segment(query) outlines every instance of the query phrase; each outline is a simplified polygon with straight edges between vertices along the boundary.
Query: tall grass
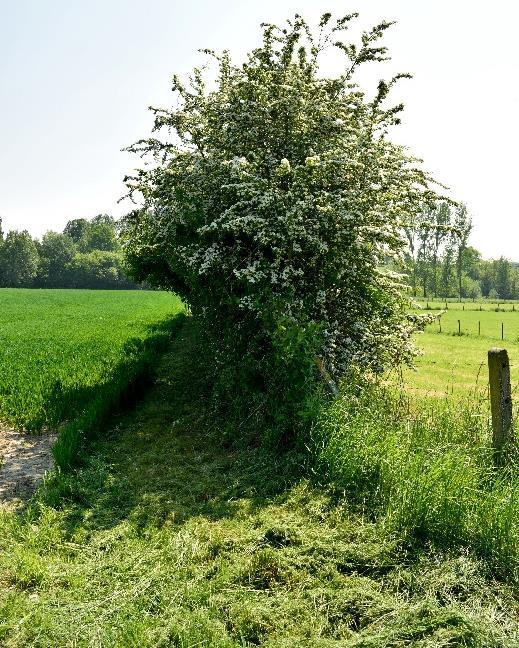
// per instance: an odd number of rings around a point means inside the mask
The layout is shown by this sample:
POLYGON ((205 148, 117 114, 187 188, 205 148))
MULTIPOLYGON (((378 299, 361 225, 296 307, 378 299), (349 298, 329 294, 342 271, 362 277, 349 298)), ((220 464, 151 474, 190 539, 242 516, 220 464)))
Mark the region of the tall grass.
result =
POLYGON ((81 414, 62 426, 57 440, 53 447, 53 454, 57 465, 62 469, 70 468, 78 462, 85 440, 97 431, 113 412, 117 408, 131 400, 140 390, 142 383, 146 383, 147 374, 162 352, 166 350, 173 333, 181 327, 185 316, 182 313, 154 328, 152 333, 147 339, 140 341, 133 341, 125 346, 126 350, 123 359, 113 369, 102 384, 98 384, 90 399, 84 405, 81 414))
POLYGON ((361 391, 347 387, 341 398, 324 409, 314 432, 315 449, 320 472, 369 516, 377 520, 407 546, 428 542, 444 549, 466 546, 487 560, 497 575, 515 581, 519 580, 519 480, 514 459, 506 470, 495 469, 490 444, 486 403, 476 401, 437 403, 421 402, 419 407, 412 410, 402 396, 384 387, 374 387, 361 391))

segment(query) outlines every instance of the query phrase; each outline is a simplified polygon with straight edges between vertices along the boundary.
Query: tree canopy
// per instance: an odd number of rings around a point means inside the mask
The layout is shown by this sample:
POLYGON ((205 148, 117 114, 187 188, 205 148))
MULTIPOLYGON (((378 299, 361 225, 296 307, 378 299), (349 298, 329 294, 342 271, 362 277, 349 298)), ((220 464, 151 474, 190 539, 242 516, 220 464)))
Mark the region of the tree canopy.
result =
POLYGON ((469 237, 472 230, 472 220, 465 205, 452 205, 443 200, 433 205, 425 206, 420 216, 412 227, 406 227, 407 245, 404 266, 409 273, 413 295, 431 298, 437 297, 448 298, 456 297, 476 299, 482 297, 505 299, 519 299, 519 265, 502 257, 494 260, 483 260, 479 251, 469 245, 469 237))
POLYGON ((143 205, 126 220, 126 252, 135 277, 178 292, 203 324, 216 358, 225 366, 240 367, 242 381, 277 391, 275 375, 290 375, 290 384, 308 384, 310 357, 334 377, 353 365, 378 371, 395 362, 411 359, 413 348, 410 339, 416 323, 408 318, 403 280, 385 269, 388 259, 401 257, 404 250, 403 226, 415 220, 424 203, 436 199, 428 176, 404 149, 390 141, 389 132, 400 120, 401 105, 387 105, 390 88, 407 74, 380 82, 372 99, 354 82, 359 66, 388 59, 386 48, 379 42, 391 23, 383 22, 350 43, 344 38, 357 13, 335 20, 325 13, 315 31, 298 15, 283 28, 270 24, 263 25, 263 40, 242 65, 233 64, 229 53, 206 52, 217 68, 213 79, 207 81, 201 69, 195 69, 187 85, 175 76, 176 109, 153 109, 156 129, 162 136, 139 141, 131 150, 154 157, 155 164, 126 179, 131 195, 141 194, 143 205), (320 60, 326 50, 334 50, 343 62, 343 73, 331 79, 320 74, 320 60))

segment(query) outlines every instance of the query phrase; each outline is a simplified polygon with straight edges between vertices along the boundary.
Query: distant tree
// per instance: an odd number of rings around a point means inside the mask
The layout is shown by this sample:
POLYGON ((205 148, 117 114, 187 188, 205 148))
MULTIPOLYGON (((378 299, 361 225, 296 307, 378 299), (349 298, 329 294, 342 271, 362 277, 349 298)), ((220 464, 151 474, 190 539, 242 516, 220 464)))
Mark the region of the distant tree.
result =
POLYGON ((94 251, 85 253, 77 253, 67 266, 73 287, 78 288, 87 288, 108 289, 135 288, 136 284, 127 278, 125 273, 123 257, 121 252, 115 252, 95 250, 94 251))
POLYGON ((110 224, 106 222, 91 222, 87 226, 78 242, 78 249, 82 252, 90 252, 95 250, 106 251, 116 251, 120 249, 120 245, 114 224, 110 224))
POLYGON ((483 260, 480 264, 479 273, 481 290, 484 297, 490 296, 490 291, 493 290, 495 291, 495 269, 492 261, 483 260))
POLYGON ((430 222, 432 226, 430 239, 431 241, 432 281, 432 294, 436 297, 438 293, 438 266, 444 241, 448 239, 451 231, 451 207, 446 201, 442 201, 436 204, 434 208, 430 210, 429 214, 430 222))
POLYGON ((464 267, 463 266, 463 262, 465 258, 464 254, 470 233, 472 230, 472 221, 468 213, 466 206, 462 204, 456 209, 454 221, 454 229, 457 245, 457 271, 459 294, 460 300, 462 295, 462 279, 464 267))
POLYGON ((0 223, 0 287, 42 287, 63 288, 76 287, 81 288, 134 289, 139 287, 135 282, 128 278, 117 230, 117 223, 110 215, 100 214, 89 221, 85 219, 77 219, 68 222, 63 233, 49 231, 44 234, 41 241, 32 240, 28 232, 9 232, 4 240, 0 223), (76 244, 75 238, 81 234, 76 244))
POLYGON ((68 221, 63 231, 63 233, 69 236, 75 243, 79 242, 89 225, 89 221, 83 217, 79 219, 75 219, 68 221))
POLYGON ((512 297, 511 282, 511 265, 509 261, 503 257, 498 258, 500 259, 494 261, 495 277, 495 289, 499 298, 504 299, 509 299, 512 297))
POLYGON ((39 257, 37 247, 30 235, 27 231, 10 231, 6 236, 0 249, 0 279, 1 285, 8 287, 27 287, 31 286, 37 274, 39 263, 39 257))
POLYGON ((405 256, 408 269, 410 271, 412 295, 417 296, 417 278, 418 274, 417 272, 419 248, 418 229, 414 226, 405 226, 404 231, 407 241, 407 248, 405 256))
POLYGON ((425 208, 413 228, 405 228, 407 243, 406 260, 405 269, 412 272, 413 280, 412 284, 416 289, 419 278, 422 284, 423 295, 435 294, 434 286, 437 285, 439 295, 445 297, 470 297, 475 299, 481 296, 503 299, 519 299, 519 263, 514 263, 503 257, 492 260, 483 260, 480 251, 467 244, 472 227, 472 222, 465 208, 462 204, 451 214, 450 225, 445 217, 439 219, 435 208, 425 208), (448 232, 441 242, 436 236, 436 230, 448 232), (436 270, 440 278, 435 285, 436 270))
POLYGON ((510 283, 511 299, 519 299, 519 272, 518 268, 511 264, 510 279, 510 283))
POLYGON ((40 259, 40 268, 38 274, 38 281, 39 285, 51 287, 62 287, 67 285, 69 272, 68 265, 73 258, 76 251, 76 246, 72 238, 68 235, 49 231, 43 237, 39 247, 40 259))
POLYGON ((457 250, 453 235, 451 233, 446 240, 443 253, 441 260, 441 278, 440 283, 441 295, 444 297, 451 297, 457 293, 456 261, 457 259, 457 250))
POLYGON ((4 242, 4 235, 2 227, 2 220, 0 216, 0 287, 4 287, 5 286, 5 282, 3 277, 2 264, 2 250, 4 242))
POLYGON ((428 281, 428 277, 430 273, 429 260, 430 243, 431 239, 431 229, 430 215, 431 207, 424 205, 413 223, 404 227, 404 233, 406 238, 407 246, 406 253, 408 262, 411 266, 411 285, 413 293, 416 296, 418 292, 418 281, 421 281, 423 294, 426 296, 428 281))
POLYGON ((469 298, 474 300, 480 298, 482 294, 480 285, 479 281, 473 279, 467 275, 464 275, 462 279, 462 297, 469 298))
POLYGON ((428 220, 428 214, 422 212, 418 226, 418 241, 417 264, 417 273, 421 279, 423 296, 426 297, 428 294, 429 279, 431 274, 431 259, 430 254, 432 235, 432 227, 428 220))
POLYGON ((116 230, 116 223, 115 219, 111 216, 107 214, 99 214, 92 218, 91 223, 96 224, 100 224, 109 225, 112 229, 116 230))
POLYGON ((452 206, 447 200, 442 200, 432 203, 425 203, 422 207, 421 213, 412 226, 406 226, 404 229, 407 241, 407 256, 411 264, 413 293, 417 294, 418 278, 421 283, 422 293, 426 298, 429 294, 436 296, 441 292, 445 292, 450 285, 453 255, 453 243, 452 239, 453 227, 453 211, 452 206), (447 264, 443 265, 446 259, 447 264))
POLYGON ((475 248, 471 246, 468 246, 464 248, 462 264, 463 270, 472 280, 479 280, 480 276, 482 257, 481 253, 475 248))

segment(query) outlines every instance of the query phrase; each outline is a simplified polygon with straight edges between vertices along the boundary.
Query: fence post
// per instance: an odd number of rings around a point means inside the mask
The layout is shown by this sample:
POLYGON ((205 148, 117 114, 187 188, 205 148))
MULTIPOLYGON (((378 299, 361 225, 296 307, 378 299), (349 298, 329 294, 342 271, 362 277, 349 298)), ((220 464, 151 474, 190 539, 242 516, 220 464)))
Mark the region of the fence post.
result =
POLYGON ((458 322, 458 334, 461 334, 461 324, 459 319, 458 322))
POLYGON ((512 418, 512 402, 510 376, 510 368, 508 354, 505 349, 491 348, 488 352, 489 379, 493 437, 493 446, 496 458, 496 462, 500 464, 504 463, 506 450, 513 441, 512 418))

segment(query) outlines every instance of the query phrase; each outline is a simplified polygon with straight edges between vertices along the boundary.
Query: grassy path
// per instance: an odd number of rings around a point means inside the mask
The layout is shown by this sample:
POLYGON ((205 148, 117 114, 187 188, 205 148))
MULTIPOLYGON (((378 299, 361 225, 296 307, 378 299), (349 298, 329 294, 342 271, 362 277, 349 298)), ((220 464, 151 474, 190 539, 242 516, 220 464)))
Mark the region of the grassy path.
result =
POLYGON ((300 458, 276 459, 255 450, 238 451, 221 448, 213 441, 217 422, 209 422, 195 370, 188 328, 183 331, 157 371, 156 384, 132 412, 112 420, 112 430, 91 446, 89 458, 76 474, 50 481, 24 515, 0 512, 0 646, 57 647, 61 646, 210 647, 218 648, 261 645, 271 647, 361 647, 519 646, 517 600, 509 588, 489 581, 482 566, 466 552, 444 556, 426 549, 419 555, 407 555, 380 528, 351 511, 330 492, 304 478, 300 458))

